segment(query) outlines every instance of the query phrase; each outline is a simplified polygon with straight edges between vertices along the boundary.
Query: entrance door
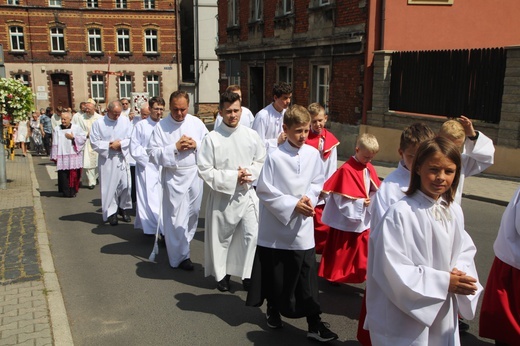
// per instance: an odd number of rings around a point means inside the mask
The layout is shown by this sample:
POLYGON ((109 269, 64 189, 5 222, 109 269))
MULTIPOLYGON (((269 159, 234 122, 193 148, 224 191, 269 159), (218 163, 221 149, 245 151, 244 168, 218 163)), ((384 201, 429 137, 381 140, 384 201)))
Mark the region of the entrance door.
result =
POLYGON ((51 74, 52 88, 52 96, 51 105, 54 109, 59 106, 66 107, 72 107, 71 97, 70 82, 70 76, 67 74, 51 74))
POLYGON ((260 110, 266 106, 264 99, 264 70, 263 66, 259 67, 250 67, 249 76, 249 107, 253 114, 256 114, 260 110))

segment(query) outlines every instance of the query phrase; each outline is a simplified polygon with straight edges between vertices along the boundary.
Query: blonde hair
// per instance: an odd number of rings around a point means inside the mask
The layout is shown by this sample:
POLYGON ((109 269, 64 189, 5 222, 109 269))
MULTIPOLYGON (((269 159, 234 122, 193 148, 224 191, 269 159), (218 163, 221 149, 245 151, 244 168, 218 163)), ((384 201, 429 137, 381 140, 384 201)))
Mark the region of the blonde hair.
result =
POLYGON ((358 138, 356 143, 356 147, 360 149, 364 149, 368 150, 373 153, 377 153, 379 150, 379 146, 378 142, 376 138, 373 134, 367 133, 362 133, 358 138))
POLYGON ((294 125, 306 124, 310 124, 310 115, 307 109, 300 105, 291 105, 287 110, 284 115, 283 119, 283 123, 289 128, 294 125))
POLYGON ((315 116, 321 113, 325 113, 325 111, 324 107, 320 104, 316 102, 315 103, 311 103, 307 108, 311 116, 315 116))
POLYGON ((442 124, 440 129, 438 135, 449 139, 460 139, 465 138, 465 134, 464 127, 456 120, 448 120, 442 124))

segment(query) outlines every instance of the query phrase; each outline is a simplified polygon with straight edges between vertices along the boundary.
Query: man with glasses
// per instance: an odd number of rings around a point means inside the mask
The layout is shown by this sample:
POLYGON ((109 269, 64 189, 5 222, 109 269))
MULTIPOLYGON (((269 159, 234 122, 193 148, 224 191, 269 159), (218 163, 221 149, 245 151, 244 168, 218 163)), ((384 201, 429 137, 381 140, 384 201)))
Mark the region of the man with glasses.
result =
MULTIPOLYGON (((153 131, 147 151, 152 162, 160 166, 162 170, 161 176, 163 193, 162 202, 162 215, 163 227, 170 266, 189 271, 194 269, 190 256, 190 250, 189 246, 197 227, 203 189, 202 179, 198 175, 196 152, 208 130, 200 119, 188 113, 189 101, 189 94, 184 91, 175 91, 169 98, 170 114, 160 121, 153 131)), ((161 106, 156 106, 158 112, 161 106)))
POLYGON ((121 98, 120 101, 122 108, 121 116, 124 116, 130 119, 130 121, 132 121, 134 117, 134 113, 131 108, 130 100, 127 98, 121 98))
POLYGON ((154 129, 161 119, 165 108, 165 102, 163 98, 159 97, 153 97, 146 105, 146 109, 140 109, 144 119, 135 124, 130 141, 130 152, 136 162, 136 184, 137 198, 136 215, 133 228, 142 229, 145 235, 154 235, 156 231, 159 220, 160 198, 162 192, 159 177, 160 170, 158 165, 150 161, 149 157, 146 151, 151 136, 154 129))

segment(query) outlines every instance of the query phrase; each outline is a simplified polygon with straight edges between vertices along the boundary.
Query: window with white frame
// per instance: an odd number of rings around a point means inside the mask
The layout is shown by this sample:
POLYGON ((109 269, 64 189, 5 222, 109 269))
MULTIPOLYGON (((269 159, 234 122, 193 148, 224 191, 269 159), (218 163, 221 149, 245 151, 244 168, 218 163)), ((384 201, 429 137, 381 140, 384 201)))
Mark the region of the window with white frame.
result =
POLYGON ((150 97, 160 96, 159 83, 159 76, 157 75, 147 75, 146 80, 146 89, 150 97))
POLYGON ((319 5, 322 6, 329 5, 331 2, 331 0, 319 0, 319 5))
POLYGON ((29 75, 27 74, 14 74, 13 77, 14 79, 19 80, 26 86, 29 86, 29 75))
POLYGON ((239 0, 228 0, 228 25, 229 27, 238 26, 239 24, 239 0))
POLYGON ((10 40, 11 44, 10 50, 16 52, 25 51, 23 27, 17 26, 11 26, 9 29, 10 40))
POLYGON ((330 77, 329 70, 329 65, 314 65, 312 78, 313 84, 312 89, 312 93, 314 96, 314 102, 318 102, 322 105, 328 113, 329 89, 329 83, 330 77))
POLYGON ((101 29, 97 28, 88 29, 88 31, 89 53, 100 53, 102 52, 101 33, 101 29))
POLYGON ((49 6, 52 7, 62 7, 62 0, 49 0, 49 6))
POLYGON ((98 0, 86 0, 87 2, 87 7, 90 8, 97 8, 98 6, 98 0))
POLYGON ((292 65, 282 65, 278 66, 278 81, 282 81, 292 85, 292 81, 293 71, 292 65))
POLYGON ((147 9, 155 9, 155 0, 144 0, 144 8, 147 9))
POLYGON ((292 1, 294 0, 282 0, 282 13, 283 15, 290 14, 293 12, 293 5, 292 1))
POLYGON ((116 8, 126 9, 127 7, 127 0, 116 0, 116 8))
POLYGON ((251 7, 251 17, 252 21, 258 21, 262 20, 263 12, 263 0, 252 0, 251 7))
POLYGON ((132 76, 130 75, 124 75, 119 77, 119 98, 129 98, 131 97, 132 89, 132 76))
POLYGON ((129 29, 117 29, 117 43, 118 53, 130 53, 130 33, 129 29))
POLYGON ((65 46, 64 29, 59 27, 54 27, 50 29, 51 49, 52 52, 58 52, 60 53, 65 52, 65 46))
POLYGON ((145 53, 151 53, 153 54, 158 53, 158 41, 157 30, 153 29, 148 29, 146 30, 145 31, 145 53))
POLYGON ((104 102, 105 98, 105 90, 104 79, 103 75, 92 75, 91 78, 91 97, 98 102, 104 102))
POLYGON ((7 0, 7 5, 19 5, 19 0, 7 0))

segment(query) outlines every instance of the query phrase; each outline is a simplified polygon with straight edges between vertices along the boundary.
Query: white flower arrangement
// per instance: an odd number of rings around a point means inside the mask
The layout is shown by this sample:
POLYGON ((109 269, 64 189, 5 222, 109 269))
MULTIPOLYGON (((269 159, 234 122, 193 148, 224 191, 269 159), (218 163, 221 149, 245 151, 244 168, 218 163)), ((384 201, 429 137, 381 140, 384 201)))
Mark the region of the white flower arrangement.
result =
POLYGON ((23 84, 22 81, 11 78, 0 78, 0 114, 11 116, 13 121, 21 120, 28 117, 34 109, 34 95, 31 89, 23 84))

